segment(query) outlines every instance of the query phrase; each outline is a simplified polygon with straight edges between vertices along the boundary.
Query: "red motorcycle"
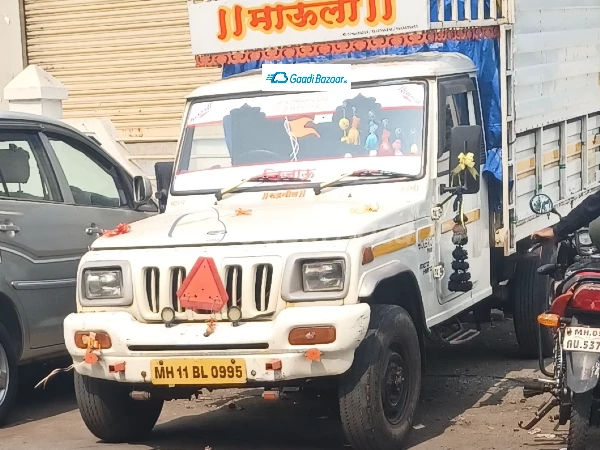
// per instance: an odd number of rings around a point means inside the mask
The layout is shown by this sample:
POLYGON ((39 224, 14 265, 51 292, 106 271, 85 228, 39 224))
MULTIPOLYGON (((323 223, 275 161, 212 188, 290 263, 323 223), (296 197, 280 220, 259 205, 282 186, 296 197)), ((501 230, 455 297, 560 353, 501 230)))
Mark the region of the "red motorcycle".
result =
MULTIPOLYGON (((553 295, 550 309, 538 317, 540 341, 543 327, 550 329, 554 340, 553 371, 547 371, 541 348, 539 354, 540 371, 550 379, 539 379, 525 384, 523 394, 526 399, 548 392, 553 395, 539 407, 533 419, 526 424, 518 423, 521 428, 529 430, 557 406, 560 426, 569 423, 568 450, 586 450, 587 446, 588 427, 600 425, 599 407, 600 403, 600 285, 600 256, 594 243, 600 241, 600 220, 588 229, 581 229, 559 243, 556 262, 539 267, 538 274, 551 277, 553 295)), ((537 195, 531 202, 532 209, 539 214, 555 212, 551 201, 547 196, 537 195), (535 207, 544 204, 544 208, 535 207)), ((532 253, 542 245, 538 243, 528 251, 532 253)))

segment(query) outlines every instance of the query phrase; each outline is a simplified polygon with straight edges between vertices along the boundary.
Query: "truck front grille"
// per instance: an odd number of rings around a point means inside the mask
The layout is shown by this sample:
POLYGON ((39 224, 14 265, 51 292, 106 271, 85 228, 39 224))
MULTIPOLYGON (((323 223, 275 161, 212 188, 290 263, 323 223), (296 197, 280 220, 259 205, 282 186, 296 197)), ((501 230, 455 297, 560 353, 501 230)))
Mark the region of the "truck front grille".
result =
MULTIPOLYGON (((274 265, 266 263, 248 265, 230 264, 223 267, 221 275, 229 298, 227 307, 235 306, 240 307, 244 318, 249 318, 267 313, 274 312, 276 305, 277 292, 273 291, 274 283, 274 265)), ((150 315, 145 318, 152 320, 160 320, 160 311, 167 306, 175 309, 178 320, 204 320, 212 314, 208 311, 188 311, 180 305, 177 292, 189 272, 188 268, 180 266, 165 267, 144 267, 143 272, 144 291, 150 315)))

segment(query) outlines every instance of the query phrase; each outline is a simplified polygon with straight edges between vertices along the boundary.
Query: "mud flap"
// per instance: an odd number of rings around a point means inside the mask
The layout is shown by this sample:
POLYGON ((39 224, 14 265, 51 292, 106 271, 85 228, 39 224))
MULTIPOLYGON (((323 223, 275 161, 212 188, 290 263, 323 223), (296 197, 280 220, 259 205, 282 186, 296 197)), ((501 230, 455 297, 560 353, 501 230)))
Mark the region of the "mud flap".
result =
POLYGON ((595 388, 600 378, 600 354, 596 353, 582 352, 566 352, 567 377, 566 378, 568 387, 573 393, 580 394, 587 392, 595 388))

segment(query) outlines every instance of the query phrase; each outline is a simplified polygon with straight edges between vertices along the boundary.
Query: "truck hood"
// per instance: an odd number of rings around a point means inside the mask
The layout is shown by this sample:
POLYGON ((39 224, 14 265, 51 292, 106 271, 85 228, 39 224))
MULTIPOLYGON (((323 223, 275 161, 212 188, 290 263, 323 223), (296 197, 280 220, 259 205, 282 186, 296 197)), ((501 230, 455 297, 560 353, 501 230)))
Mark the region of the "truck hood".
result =
POLYGON ((321 239, 350 238, 379 231, 413 221, 416 217, 413 203, 406 200, 397 200, 392 203, 371 207, 367 205, 353 202, 314 204, 262 205, 246 209, 234 208, 219 205, 192 210, 167 212, 130 224, 131 228, 127 233, 111 237, 102 236, 92 244, 92 249, 105 249, 167 247, 175 246, 288 242, 321 239))

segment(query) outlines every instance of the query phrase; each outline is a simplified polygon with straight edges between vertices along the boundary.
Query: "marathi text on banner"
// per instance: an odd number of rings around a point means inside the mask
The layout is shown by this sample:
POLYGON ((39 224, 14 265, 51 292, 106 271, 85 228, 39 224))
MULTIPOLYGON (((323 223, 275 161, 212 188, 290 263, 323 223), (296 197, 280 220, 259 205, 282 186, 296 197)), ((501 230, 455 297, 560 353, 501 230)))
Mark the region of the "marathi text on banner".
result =
MULTIPOLYGON (((267 34, 284 32, 289 28, 300 31, 315 29, 321 27, 332 29, 358 25, 361 18, 360 14, 363 0, 329 0, 325 1, 301 1, 285 4, 279 3, 252 8, 236 4, 232 6, 219 6, 218 11, 218 21, 219 25, 218 38, 221 42, 226 42, 232 39, 241 40, 245 38, 248 30, 257 31, 267 34)), ((396 13, 395 2, 391 0, 367 0, 366 9, 366 15, 363 19, 364 23, 370 27, 382 25, 388 26, 394 23, 396 19, 396 13)))

